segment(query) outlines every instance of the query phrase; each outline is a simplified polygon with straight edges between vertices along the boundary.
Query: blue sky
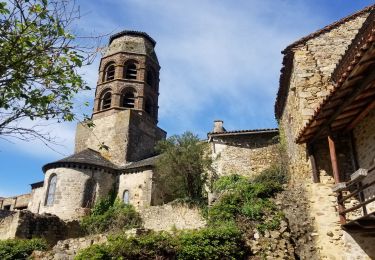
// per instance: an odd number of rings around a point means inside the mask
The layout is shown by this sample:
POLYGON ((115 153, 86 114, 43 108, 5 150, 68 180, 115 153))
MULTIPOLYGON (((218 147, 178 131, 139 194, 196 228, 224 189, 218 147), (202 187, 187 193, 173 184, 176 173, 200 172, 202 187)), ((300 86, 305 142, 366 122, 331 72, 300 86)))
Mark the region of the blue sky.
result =
MULTIPOLYGON (((187 1, 167 0, 104 0, 88 1, 76 0, 81 9, 82 17, 75 25, 75 31, 81 36, 96 35, 108 35, 125 29, 145 31, 157 41, 156 50, 161 67, 160 77, 159 126, 168 132, 168 136, 190 130, 204 138, 207 132, 212 129, 213 120, 222 119, 227 130, 263 128, 276 127, 273 110, 282 58, 281 52, 287 45, 316 30, 373 3, 373 1, 325 0, 235 0, 191 0, 187 1)), ((0 196, 8 196, 30 192, 29 184, 43 179, 41 168, 44 164, 73 153, 75 124, 71 123, 58 124, 47 127, 58 139, 60 145, 54 146, 54 151, 39 142, 22 142, 15 139, 6 141, 0 139, 0 196)), ((94 90, 81 93, 76 97, 77 112, 87 112, 79 109, 84 101, 92 103, 97 77, 99 56, 93 64, 82 69, 82 75, 94 90)), ((105 36, 103 44, 107 43, 108 37, 105 36)))

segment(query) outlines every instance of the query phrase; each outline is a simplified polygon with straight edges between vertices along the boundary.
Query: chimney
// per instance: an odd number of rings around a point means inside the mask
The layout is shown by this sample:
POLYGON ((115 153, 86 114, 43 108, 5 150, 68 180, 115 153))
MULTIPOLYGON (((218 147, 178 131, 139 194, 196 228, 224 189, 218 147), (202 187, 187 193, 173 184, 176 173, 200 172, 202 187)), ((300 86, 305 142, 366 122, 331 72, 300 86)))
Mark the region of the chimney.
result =
POLYGON ((215 120, 214 123, 214 127, 213 132, 216 133, 225 132, 225 130, 223 126, 223 121, 221 120, 215 120))

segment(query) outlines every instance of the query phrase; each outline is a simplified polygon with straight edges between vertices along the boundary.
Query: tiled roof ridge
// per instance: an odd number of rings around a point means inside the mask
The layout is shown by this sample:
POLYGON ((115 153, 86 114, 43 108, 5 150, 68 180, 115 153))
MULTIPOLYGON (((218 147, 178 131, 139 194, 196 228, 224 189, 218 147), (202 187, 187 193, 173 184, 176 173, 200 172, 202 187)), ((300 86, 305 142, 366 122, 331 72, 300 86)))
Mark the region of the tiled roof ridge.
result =
POLYGON ((284 54, 279 82, 279 87, 278 92, 276 97, 275 108, 275 118, 280 119, 286 100, 286 96, 288 92, 288 88, 287 87, 289 84, 291 73, 291 69, 293 62, 294 53, 292 50, 293 48, 310 40, 322 34, 330 31, 345 23, 354 19, 366 13, 375 9, 375 4, 366 7, 337 21, 330 24, 306 36, 299 39, 286 47, 281 53, 284 54))
POLYGON ((154 48, 156 44, 156 41, 149 35, 145 32, 133 30, 124 30, 110 36, 109 40, 109 44, 111 44, 113 40, 121 37, 126 35, 133 36, 140 36, 145 38, 151 42, 154 48))
POLYGON ((240 130, 227 131, 219 132, 209 132, 208 135, 223 134, 241 133, 254 133, 271 132, 276 132, 280 130, 277 128, 265 128, 263 129, 258 129, 240 130))

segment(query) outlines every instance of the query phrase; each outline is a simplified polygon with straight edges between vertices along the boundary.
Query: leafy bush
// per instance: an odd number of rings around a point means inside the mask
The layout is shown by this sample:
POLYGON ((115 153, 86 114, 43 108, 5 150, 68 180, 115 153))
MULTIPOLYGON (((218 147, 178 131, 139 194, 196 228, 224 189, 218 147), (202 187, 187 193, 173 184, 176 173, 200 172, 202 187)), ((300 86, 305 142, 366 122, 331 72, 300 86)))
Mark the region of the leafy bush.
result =
POLYGON ((140 226, 142 222, 140 215, 136 211, 132 205, 125 204, 117 199, 113 201, 110 197, 100 201, 96 203, 92 210, 90 215, 84 217, 81 222, 81 226, 87 233, 91 234, 107 232, 112 231, 116 231, 128 229, 140 226))
POLYGON ((34 238, 29 240, 25 239, 11 239, 0 241, 0 259, 4 260, 11 259, 25 259, 29 257, 34 250, 38 250, 43 251, 47 249, 48 248, 47 244, 45 240, 41 239, 34 238))
POLYGON ((239 259, 245 254, 244 245, 242 241, 240 232, 236 227, 234 223, 226 223, 213 228, 208 228, 197 230, 178 232, 174 235, 164 232, 153 232, 135 237, 127 237, 124 235, 118 235, 110 238, 107 245, 95 245, 80 251, 75 260, 94 259, 239 259))

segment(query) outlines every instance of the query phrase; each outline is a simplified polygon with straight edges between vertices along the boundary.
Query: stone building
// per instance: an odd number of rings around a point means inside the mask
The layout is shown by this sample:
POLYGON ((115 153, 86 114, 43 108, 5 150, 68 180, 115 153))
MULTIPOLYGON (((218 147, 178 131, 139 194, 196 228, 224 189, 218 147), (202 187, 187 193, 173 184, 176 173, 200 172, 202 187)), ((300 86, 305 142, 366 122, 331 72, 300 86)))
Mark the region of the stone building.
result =
MULTIPOLYGON (((375 152, 375 113, 374 109, 375 91, 375 47, 374 43, 375 35, 375 6, 370 6, 301 39, 290 45, 283 51, 284 57, 280 80, 280 85, 275 106, 275 112, 280 126, 281 138, 285 141, 292 178, 291 189, 303 196, 289 197, 297 207, 293 215, 304 215, 312 226, 309 240, 305 244, 313 243, 314 256, 318 258, 341 259, 362 259, 375 257, 374 239, 367 235, 374 231, 375 218, 371 204, 374 200, 375 152), (304 211, 298 214, 298 210, 304 211)), ((301 257, 311 257, 311 247, 300 247, 301 257)), ((302 221, 291 216, 290 222, 302 221)))
POLYGON ((74 154, 55 162, 49 163, 43 166, 44 181, 31 184, 32 191, 25 203, 19 203, 26 200, 22 197, 1 199, 1 209, 13 210, 26 208, 34 213, 49 213, 54 214, 64 220, 76 219, 86 214, 96 200, 107 195, 111 190, 115 190, 119 198, 139 209, 159 203, 153 179, 153 166, 157 157, 154 150, 155 143, 166 137, 166 132, 157 126, 158 118, 159 74, 160 67, 154 49, 156 43, 147 33, 132 31, 123 31, 110 37, 109 44, 100 62, 98 83, 96 88, 92 120, 94 127, 89 127, 85 122, 77 125, 74 154))
POLYGON ((255 176, 273 164, 277 158, 278 152, 279 133, 277 129, 238 130, 234 131, 227 131, 223 126, 223 121, 217 119, 214 123, 213 131, 207 134, 210 145, 210 148, 212 152, 213 164, 218 175, 221 176, 232 174, 237 174, 249 177, 255 176))

